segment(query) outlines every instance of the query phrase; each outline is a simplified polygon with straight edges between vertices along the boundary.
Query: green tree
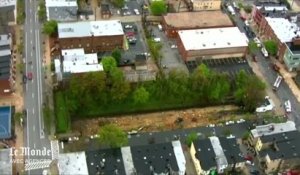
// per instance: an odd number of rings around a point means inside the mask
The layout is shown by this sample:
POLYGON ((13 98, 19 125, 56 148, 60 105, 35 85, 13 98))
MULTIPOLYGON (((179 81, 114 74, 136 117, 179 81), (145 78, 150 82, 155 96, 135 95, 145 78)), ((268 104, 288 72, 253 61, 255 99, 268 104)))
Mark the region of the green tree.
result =
POLYGON ((209 102, 223 102, 228 95, 230 91, 230 87, 229 80, 228 76, 226 74, 218 73, 213 73, 211 78, 210 79, 208 87, 209 91, 208 89, 208 98, 209 102))
POLYGON ((264 44, 264 45, 266 49, 270 55, 275 56, 277 55, 278 48, 276 42, 272 40, 267 40, 269 41, 265 41, 264 44))
POLYGON ((252 55, 254 55, 258 50, 257 44, 252 40, 248 43, 249 54, 250 53, 252 55))
POLYGON ((122 56, 121 52, 119 48, 115 48, 112 52, 111 57, 112 55, 113 59, 114 57, 118 65, 119 63, 120 65, 120 61, 122 56))
POLYGON ((173 98, 174 99, 179 99, 183 102, 189 99, 190 91, 188 87, 189 80, 188 78, 188 74, 181 70, 178 70, 174 69, 169 72, 168 76, 169 77, 164 80, 163 81, 167 84, 162 86, 163 93, 166 93, 166 95, 173 98))
POLYGON ((189 134, 186 139, 186 144, 190 147, 192 143, 198 139, 198 136, 196 132, 193 132, 189 133, 189 134))
POLYGON ((112 148, 116 148, 124 146, 128 144, 128 140, 127 135, 124 131, 115 125, 111 124, 109 124, 101 127, 99 131, 99 139, 100 143, 110 146, 112 148))
POLYGON ((242 140, 248 140, 248 139, 250 136, 251 135, 249 131, 248 131, 244 132, 244 133, 242 137, 242 140))
POLYGON ((165 1, 163 0, 159 1, 155 1, 151 3, 150 8, 151 11, 153 15, 158 16, 165 14, 167 11, 167 6, 165 1))
POLYGON ((130 86, 129 82, 126 81, 123 73, 120 69, 116 68, 114 68, 110 71, 109 75, 111 84, 110 85, 110 93, 113 100, 120 101, 126 98, 128 95, 130 91, 130 86))
POLYGON ((122 8, 125 4, 125 0, 112 0, 113 5, 119 8, 122 8))
POLYGON ((244 6, 243 7, 244 11, 249 14, 250 13, 252 12, 252 6, 248 5, 244 6))
POLYGON ((134 103, 138 104, 142 104, 147 102, 149 99, 149 92, 143 87, 139 87, 134 91, 133 95, 134 103))
POLYGON ((46 22, 45 22, 43 26, 43 33, 47 34, 48 35, 52 36, 56 34, 57 34, 57 21, 53 20, 51 20, 46 22))
POLYGON ((115 59, 113 57, 109 56, 105 57, 103 57, 101 62, 102 62, 103 67, 105 72, 111 72, 111 70, 117 67, 117 63, 115 59))
POLYGON ((234 96, 237 103, 240 105, 244 106, 245 110, 250 112, 254 111, 257 106, 263 101, 265 94, 265 89, 266 87, 264 83, 259 78, 254 75, 248 75, 243 71, 241 71, 237 76, 236 80, 234 96))
POLYGON ((41 0, 39 4, 38 15, 40 21, 43 21, 47 19, 46 10, 45 1, 43 0, 41 0))

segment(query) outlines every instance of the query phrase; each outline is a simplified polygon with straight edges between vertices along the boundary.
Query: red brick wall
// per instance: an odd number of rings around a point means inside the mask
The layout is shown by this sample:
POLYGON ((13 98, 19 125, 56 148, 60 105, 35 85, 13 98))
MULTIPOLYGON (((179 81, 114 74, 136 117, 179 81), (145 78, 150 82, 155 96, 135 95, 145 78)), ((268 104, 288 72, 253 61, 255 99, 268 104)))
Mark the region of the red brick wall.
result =
POLYGON ((117 47, 123 49, 124 37, 124 35, 119 35, 117 36, 105 36, 91 37, 71 38, 59 38, 59 43, 60 49, 65 49, 80 48, 84 48, 85 52, 88 53, 92 53, 104 51, 111 51, 117 47))

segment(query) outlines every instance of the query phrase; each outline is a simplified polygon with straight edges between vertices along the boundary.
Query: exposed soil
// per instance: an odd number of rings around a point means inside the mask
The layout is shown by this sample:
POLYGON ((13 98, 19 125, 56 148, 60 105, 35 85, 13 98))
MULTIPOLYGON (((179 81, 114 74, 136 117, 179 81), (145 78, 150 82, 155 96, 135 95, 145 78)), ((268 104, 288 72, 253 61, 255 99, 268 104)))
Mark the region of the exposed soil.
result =
POLYGON ((238 109, 238 107, 230 105, 222 106, 202 108, 195 108, 191 109, 161 112, 157 112, 153 113, 132 115, 127 115, 116 117, 103 117, 91 119, 73 121, 72 125, 72 129, 75 130, 80 131, 83 136, 88 136, 93 135, 98 133, 100 127, 104 125, 109 123, 113 123, 121 128, 125 131, 138 130, 142 132, 152 131, 150 132, 172 130, 182 128, 189 128, 203 126, 213 123, 216 123, 232 117, 232 114, 230 114, 230 111, 234 111, 238 109))

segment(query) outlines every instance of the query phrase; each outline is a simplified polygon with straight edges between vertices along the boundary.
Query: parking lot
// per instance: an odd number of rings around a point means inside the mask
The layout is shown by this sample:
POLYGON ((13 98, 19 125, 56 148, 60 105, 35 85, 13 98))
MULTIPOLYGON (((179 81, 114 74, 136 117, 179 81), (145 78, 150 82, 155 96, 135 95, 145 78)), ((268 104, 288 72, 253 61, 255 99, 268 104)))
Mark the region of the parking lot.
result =
POLYGON ((152 31, 152 33, 153 38, 160 38, 160 43, 162 44, 161 55, 162 53, 162 58, 160 64, 164 69, 166 73, 173 69, 179 69, 184 71, 188 73, 188 70, 181 57, 176 46, 176 43, 174 39, 171 39, 167 38, 164 32, 159 30, 157 25, 154 25, 148 28, 152 31), (175 46, 173 49, 172 46, 175 46))
POLYGON ((125 34, 128 41, 128 44, 129 49, 125 51, 122 52, 122 58, 120 64, 121 65, 129 65, 134 63, 135 55, 143 53, 148 52, 146 48, 145 40, 144 40, 142 28, 141 23, 137 22, 135 23, 122 23, 125 34), (131 41, 130 43, 129 41, 130 39, 131 41))
POLYGON ((208 66, 209 68, 218 72, 228 73, 231 76, 229 77, 234 77, 240 70, 244 70, 245 72, 249 74, 253 74, 253 72, 246 59, 242 58, 227 58, 223 59, 212 59, 202 60, 190 61, 186 63, 188 68, 190 72, 193 72, 197 67, 199 65, 202 63, 208 66))

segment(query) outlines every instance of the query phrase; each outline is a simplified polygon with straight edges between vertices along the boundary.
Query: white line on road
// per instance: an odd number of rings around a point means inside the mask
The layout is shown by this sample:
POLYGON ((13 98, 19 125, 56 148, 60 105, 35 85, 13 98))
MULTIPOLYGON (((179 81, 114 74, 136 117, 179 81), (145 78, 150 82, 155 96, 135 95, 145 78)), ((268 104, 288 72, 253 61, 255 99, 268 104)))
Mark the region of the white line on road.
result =
POLYGON ((33 42, 33 41, 31 40, 30 42, 32 46, 33 42))
POLYGON ((33 53, 31 51, 31 57, 33 57, 33 53))
POLYGON ((34 107, 33 109, 33 115, 35 112, 34 107))
POLYGON ((33 125, 33 131, 35 131, 35 125, 33 125))
POLYGON ((34 148, 36 148, 36 144, 34 142, 34 148))
POLYGON ((31 34, 33 30, 31 28, 30 32, 31 34))
POLYGON ((32 98, 34 98, 34 93, 32 93, 32 98))

